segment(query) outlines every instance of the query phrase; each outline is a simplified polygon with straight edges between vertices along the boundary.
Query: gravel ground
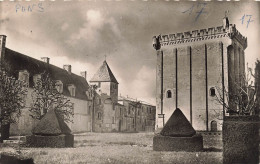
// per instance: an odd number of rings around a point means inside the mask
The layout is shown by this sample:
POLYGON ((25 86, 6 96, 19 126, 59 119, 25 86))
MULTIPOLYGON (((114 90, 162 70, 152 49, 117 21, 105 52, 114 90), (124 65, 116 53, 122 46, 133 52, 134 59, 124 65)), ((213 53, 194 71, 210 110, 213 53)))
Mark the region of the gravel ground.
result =
MULTIPOLYGON (((146 164, 155 163, 167 163, 171 164, 178 163, 183 164, 188 163, 192 164, 197 163, 209 163, 213 164, 222 163, 221 140, 221 136, 217 135, 204 135, 204 146, 205 150, 201 152, 155 152, 152 148, 152 143, 153 133, 87 133, 83 134, 79 134, 75 135, 75 143, 74 148, 30 148, 22 147, 21 150, 23 156, 28 157, 33 157, 35 163, 44 164, 51 163, 55 164, 62 163, 60 164, 71 163, 89 163, 93 164, 100 163, 119 163, 117 164, 126 163, 148 163, 146 164)), ((0 152, 15 152, 18 146, 14 144, 12 149, 11 145, 2 145, 0 152)))

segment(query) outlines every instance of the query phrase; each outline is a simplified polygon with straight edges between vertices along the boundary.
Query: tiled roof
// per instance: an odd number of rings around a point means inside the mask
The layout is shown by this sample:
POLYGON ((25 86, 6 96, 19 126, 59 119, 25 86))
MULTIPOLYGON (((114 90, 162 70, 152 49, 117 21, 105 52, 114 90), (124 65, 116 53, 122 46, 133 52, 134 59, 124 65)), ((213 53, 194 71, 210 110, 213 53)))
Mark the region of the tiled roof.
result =
POLYGON ((91 78, 90 82, 114 82, 118 84, 117 80, 116 79, 108 65, 106 61, 104 61, 102 66, 99 69, 94 75, 92 79, 91 78))
POLYGON ((65 70, 56 66, 52 65, 25 55, 12 50, 5 47, 5 51, 4 62, 7 68, 6 68, 8 73, 12 75, 13 77, 18 78, 19 74, 19 71, 23 70, 27 70, 29 73, 29 87, 33 87, 33 76, 37 74, 44 73, 42 72, 47 71, 51 74, 50 75, 53 80, 58 80, 62 81, 63 85, 63 94, 70 97, 70 93, 68 89, 68 85, 73 83, 76 87, 76 91, 75 98, 77 98, 87 100, 87 97, 86 92, 89 88, 89 84, 87 83, 86 79, 81 76, 71 73, 69 73, 65 70))

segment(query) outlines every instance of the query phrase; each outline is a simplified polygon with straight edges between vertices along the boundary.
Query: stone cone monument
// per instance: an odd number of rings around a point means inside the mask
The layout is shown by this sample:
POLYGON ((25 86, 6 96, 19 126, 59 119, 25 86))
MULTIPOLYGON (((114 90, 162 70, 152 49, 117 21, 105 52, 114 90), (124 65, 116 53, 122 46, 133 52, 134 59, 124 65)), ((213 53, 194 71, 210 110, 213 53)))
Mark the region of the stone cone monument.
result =
POLYGON ((201 151, 203 148, 203 139, 201 135, 200 134, 196 134, 196 132, 190 123, 182 112, 178 107, 171 116, 161 131, 160 134, 155 135, 153 139, 153 150, 158 151, 201 151))
POLYGON ((27 136, 26 137, 26 142, 28 146, 35 147, 59 147, 57 148, 66 147, 73 147, 74 143, 74 137, 71 133, 70 129, 64 121, 54 110, 50 110, 38 123, 32 131, 33 135, 27 136))

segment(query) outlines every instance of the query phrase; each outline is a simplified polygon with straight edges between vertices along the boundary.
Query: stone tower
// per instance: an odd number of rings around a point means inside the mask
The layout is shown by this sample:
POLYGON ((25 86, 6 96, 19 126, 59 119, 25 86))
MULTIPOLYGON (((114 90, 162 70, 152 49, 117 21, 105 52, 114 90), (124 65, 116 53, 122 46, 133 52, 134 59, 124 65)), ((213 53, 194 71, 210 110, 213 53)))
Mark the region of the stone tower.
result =
POLYGON ((153 36, 153 46, 156 50, 157 54, 156 92, 156 102, 157 106, 156 121, 156 128, 162 128, 176 108, 180 108, 195 129, 196 130, 203 130, 212 131, 221 130, 223 111, 223 106, 217 103, 216 98, 218 91, 223 93, 223 88, 231 91, 235 81, 240 83, 241 77, 245 69, 244 51, 247 46, 247 38, 243 37, 237 30, 235 25, 229 24, 228 18, 224 17, 222 26, 185 32, 181 33, 158 36, 153 36))
POLYGON ((99 94, 104 93, 110 96, 113 102, 117 102, 118 98, 118 84, 119 84, 116 79, 108 65, 106 61, 104 61, 103 64, 94 75, 92 79, 90 81, 91 84, 95 84, 98 86, 97 90, 99 94))

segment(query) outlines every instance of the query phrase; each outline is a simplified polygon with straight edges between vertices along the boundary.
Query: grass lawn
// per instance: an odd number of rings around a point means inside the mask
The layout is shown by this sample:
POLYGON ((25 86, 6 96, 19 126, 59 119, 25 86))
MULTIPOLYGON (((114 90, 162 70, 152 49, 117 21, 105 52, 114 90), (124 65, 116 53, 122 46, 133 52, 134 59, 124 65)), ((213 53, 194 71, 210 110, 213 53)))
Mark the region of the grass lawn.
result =
MULTIPOLYGON (((153 133, 87 133, 75 135, 74 148, 30 148, 22 147, 21 149, 23 156, 29 157, 33 157, 35 163, 44 164, 51 163, 55 164, 62 163, 60 164, 71 163, 119 163, 117 164, 126 163, 167 163, 171 164, 178 163, 182 164, 187 163, 209 163, 213 164, 222 163, 221 140, 221 136, 217 135, 204 135, 204 146, 205 150, 201 152, 159 152, 153 151, 152 145, 153 133)), ((8 146, 3 146, 0 150, 0 152, 13 152, 16 150, 8 146)))

